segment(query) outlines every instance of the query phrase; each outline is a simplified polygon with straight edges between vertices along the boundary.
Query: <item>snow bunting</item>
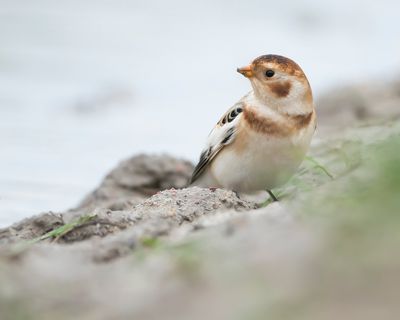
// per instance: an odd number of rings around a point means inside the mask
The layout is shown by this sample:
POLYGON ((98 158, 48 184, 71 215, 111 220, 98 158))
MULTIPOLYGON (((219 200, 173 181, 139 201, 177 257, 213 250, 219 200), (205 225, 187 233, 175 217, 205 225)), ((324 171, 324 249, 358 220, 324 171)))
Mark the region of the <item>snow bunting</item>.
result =
POLYGON ((277 55, 264 55, 257 58, 248 66, 236 70, 250 80, 253 89, 224 114, 210 133, 206 145, 201 154, 199 162, 194 170, 191 181, 192 185, 204 187, 218 187, 249 194, 262 190, 268 191, 271 197, 277 200, 270 190, 285 183, 295 172, 304 158, 309 146, 316 127, 316 117, 313 100, 312 91, 306 76, 298 64, 288 58, 277 55))

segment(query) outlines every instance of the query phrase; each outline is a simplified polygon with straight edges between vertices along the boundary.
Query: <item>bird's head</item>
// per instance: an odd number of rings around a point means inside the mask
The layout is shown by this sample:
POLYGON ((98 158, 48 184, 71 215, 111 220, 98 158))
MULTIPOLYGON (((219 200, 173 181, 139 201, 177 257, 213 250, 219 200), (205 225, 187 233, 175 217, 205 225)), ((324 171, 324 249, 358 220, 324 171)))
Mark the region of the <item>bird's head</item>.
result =
POLYGON ((311 89, 308 81, 302 69, 292 60, 282 56, 276 55, 264 55, 253 60, 251 64, 245 67, 239 68, 236 70, 249 79, 254 90, 256 97, 268 105, 273 108, 283 109, 290 106, 297 105, 312 106, 313 102, 311 89))

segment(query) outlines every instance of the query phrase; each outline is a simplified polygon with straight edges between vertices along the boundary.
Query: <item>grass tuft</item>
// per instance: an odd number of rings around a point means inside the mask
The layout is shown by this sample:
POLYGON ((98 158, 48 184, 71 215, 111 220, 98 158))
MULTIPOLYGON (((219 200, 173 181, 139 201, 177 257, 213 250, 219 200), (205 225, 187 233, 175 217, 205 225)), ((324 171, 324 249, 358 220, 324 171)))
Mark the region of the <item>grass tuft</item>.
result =
POLYGON ((86 223, 94 219, 97 215, 95 214, 89 214, 80 217, 76 220, 50 231, 43 235, 33 239, 27 242, 27 244, 34 244, 41 241, 51 238, 53 238, 55 242, 56 241, 62 237, 76 228, 81 226, 86 223))

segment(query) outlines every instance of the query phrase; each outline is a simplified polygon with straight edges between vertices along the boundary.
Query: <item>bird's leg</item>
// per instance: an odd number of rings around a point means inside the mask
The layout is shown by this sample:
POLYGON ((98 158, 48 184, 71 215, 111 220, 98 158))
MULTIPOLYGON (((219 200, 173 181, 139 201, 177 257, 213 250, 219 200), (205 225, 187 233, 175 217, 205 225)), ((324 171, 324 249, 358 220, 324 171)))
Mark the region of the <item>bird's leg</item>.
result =
POLYGON ((276 196, 272 193, 272 191, 267 189, 266 191, 268 192, 269 196, 269 198, 268 198, 263 202, 257 205, 261 208, 264 207, 265 207, 270 204, 270 203, 279 201, 276 196))
POLYGON ((279 201, 275 195, 273 194, 271 190, 267 190, 267 191, 271 198, 273 202, 275 202, 279 201))

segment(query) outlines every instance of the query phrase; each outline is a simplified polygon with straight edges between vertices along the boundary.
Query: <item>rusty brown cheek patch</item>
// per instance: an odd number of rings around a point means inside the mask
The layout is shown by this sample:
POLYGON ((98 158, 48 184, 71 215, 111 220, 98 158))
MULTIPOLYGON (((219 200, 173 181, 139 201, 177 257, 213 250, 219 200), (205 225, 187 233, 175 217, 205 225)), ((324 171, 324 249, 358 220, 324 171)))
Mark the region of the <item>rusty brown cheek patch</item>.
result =
POLYGON ((269 119, 258 114, 254 111, 246 109, 243 115, 244 119, 252 130, 265 134, 282 137, 288 136, 292 134, 296 131, 308 126, 312 120, 314 112, 304 115, 292 116, 288 116, 289 121, 285 122, 281 122, 273 121, 269 119))
POLYGON ((285 81, 287 82, 283 82, 269 83, 268 86, 273 94, 277 97, 282 98, 288 96, 289 92, 290 94, 291 84, 289 81, 285 81))

